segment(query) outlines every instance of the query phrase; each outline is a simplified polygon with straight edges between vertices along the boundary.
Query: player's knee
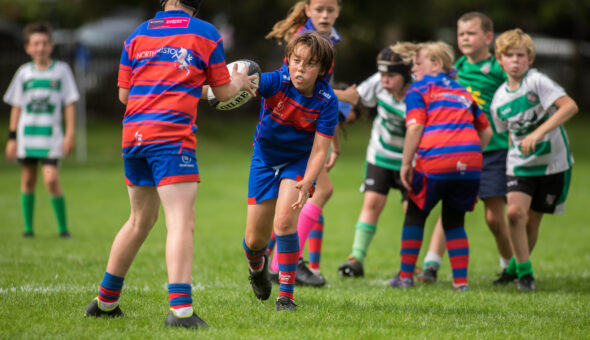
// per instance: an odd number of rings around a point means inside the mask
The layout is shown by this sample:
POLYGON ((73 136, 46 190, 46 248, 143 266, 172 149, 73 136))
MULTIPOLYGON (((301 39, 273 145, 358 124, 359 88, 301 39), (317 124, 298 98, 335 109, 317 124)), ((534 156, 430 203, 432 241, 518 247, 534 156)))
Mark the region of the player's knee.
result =
POLYGON ((522 221, 525 220, 527 215, 525 209, 517 205, 509 205, 507 211, 507 215, 510 225, 513 225, 522 221))
POLYGON ((486 215, 486 222, 491 232, 495 234, 499 234, 503 232, 505 229, 505 221, 503 216, 499 216, 489 213, 487 214, 486 215))

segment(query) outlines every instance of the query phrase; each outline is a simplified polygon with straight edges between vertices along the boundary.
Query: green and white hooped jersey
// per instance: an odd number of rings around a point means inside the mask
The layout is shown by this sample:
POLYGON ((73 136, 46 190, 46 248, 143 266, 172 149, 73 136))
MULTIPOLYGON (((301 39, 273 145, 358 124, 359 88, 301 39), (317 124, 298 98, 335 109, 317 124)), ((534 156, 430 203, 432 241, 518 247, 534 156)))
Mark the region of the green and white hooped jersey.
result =
POLYGON ((541 73, 534 69, 530 69, 522 80, 519 88, 511 92, 506 83, 502 84, 495 93, 491 107, 492 116, 499 132, 508 130, 512 142, 509 148, 507 162, 507 174, 514 176, 541 176, 559 173, 570 169, 574 162, 565 128, 561 126, 549 131, 535 147, 535 153, 523 156, 520 146, 521 141, 530 133, 547 120, 556 110, 555 101, 566 94, 563 88, 541 73))
POLYGON ((66 63, 59 61, 54 61, 45 71, 39 71, 32 62, 24 64, 17 70, 3 99, 7 104, 21 108, 21 113, 18 124, 17 135, 17 158, 29 157, 38 158, 59 158, 63 157, 62 146, 63 142, 62 121, 64 105, 75 102, 80 98, 71 69, 66 63))
POLYGON ((405 116, 406 106, 405 101, 398 101, 386 90, 382 86, 380 82, 381 74, 377 72, 359 85, 357 88, 361 101, 365 106, 372 107, 377 107, 377 115, 374 120, 366 158, 367 162, 374 165, 391 170, 399 171, 401 167, 401 163, 405 133, 405 116))

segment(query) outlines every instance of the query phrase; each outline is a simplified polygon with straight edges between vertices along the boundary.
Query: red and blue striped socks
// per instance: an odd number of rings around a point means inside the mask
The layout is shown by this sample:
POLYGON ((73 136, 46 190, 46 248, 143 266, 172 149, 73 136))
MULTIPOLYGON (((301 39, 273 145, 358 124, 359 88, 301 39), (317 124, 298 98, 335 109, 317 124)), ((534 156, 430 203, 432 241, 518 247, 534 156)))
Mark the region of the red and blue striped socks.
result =
POLYGON ((278 256, 279 270, 279 298, 285 296, 293 300, 294 286, 297 266, 300 254, 298 233, 292 233, 294 234, 282 235, 275 235, 277 242, 277 250, 275 256, 278 256))
POLYGON ((319 220, 315 223, 309 236, 308 248, 309 258, 309 266, 310 270, 315 273, 319 273, 320 269, 320 265, 322 245, 323 238, 324 224, 324 220, 323 215, 320 215, 319 220))
POLYGON ((467 277, 467 273, 469 258, 469 246, 466 232, 464 226, 454 228, 444 231, 446 239, 446 244, 453 274, 453 286, 456 287, 468 285, 467 277))
POLYGON ((401 252, 400 250, 401 260, 400 278, 404 279, 407 278, 413 278, 415 267, 422 243, 423 240, 424 226, 418 226, 404 225, 402 231, 401 252))
POLYGON ((106 271, 100 286, 98 298, 98 305, 101 310, 106 311, 111 311, 117 307, 119 298, 121 294, 124 278, 113 275, 107 272, 106 271))
POLYGON ((168 290, 170 309, 176 317, 184 318, 185 317, 189 317, 193 315, 193 310, 192 303, 193 301, 191 291, 191 285, 187 283, 169 283, 168 286, 168 290))
POLYGON ((268 248, 264 248, 260 250, 251 250, 246 244, 243 238, 243 247, 251 272, 258 272, 263 269, 264 261, 264 255, 267 249, 268 248))

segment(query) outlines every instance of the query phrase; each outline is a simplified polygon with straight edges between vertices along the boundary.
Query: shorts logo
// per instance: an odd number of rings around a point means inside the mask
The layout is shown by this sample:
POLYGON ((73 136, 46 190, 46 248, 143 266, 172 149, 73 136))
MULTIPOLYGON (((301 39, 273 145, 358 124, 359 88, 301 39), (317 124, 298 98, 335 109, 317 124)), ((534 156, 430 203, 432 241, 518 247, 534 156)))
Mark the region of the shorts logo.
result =
POLYGON ((195 166, 192 161, 192 158, 188 156, 184 155, 182 155, 181 158, 182 163, 178 165, 180 166, 178 167, 191 168, 195 166))
POLYGON ((551 206, 554 204, 556 196, 555 195, 547 194, 545 201, 546 205, 551 206))
POLYGON ((518 185, 518 181, 516 180, 511 180, 507 182, 507 187, 513 187, 518 185))
POLYGON ((375 179, 373 178, 368 178, 366 179, 365 180, 365 184, 370 186, 375 184, 375 179))

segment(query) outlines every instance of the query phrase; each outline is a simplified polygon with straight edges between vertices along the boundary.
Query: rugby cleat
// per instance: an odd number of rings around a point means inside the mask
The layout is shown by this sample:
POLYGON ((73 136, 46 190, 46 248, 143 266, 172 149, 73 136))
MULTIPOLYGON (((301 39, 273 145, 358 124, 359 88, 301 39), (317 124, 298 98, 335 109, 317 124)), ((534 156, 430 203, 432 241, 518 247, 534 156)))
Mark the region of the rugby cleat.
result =
POLYGON ((267 300, 271 294, 272 288, 272 284, 269 278, 268 249, 263 257, 264 261, 263 269, 258 272, 252 272, 249 268, 249 279, 254 293, 257 298, 261 300, 267 300))
POLYGON ((104 310, 100 308, 99 303, 98 296, 87 306, 85 313, 86 317, 92 316, 93 317, 124 317, 123 313, 118 305, 112 310, 104 310))
POLYGON ((276 311, 283 311, 285 310, 290 311, 294 311, 297 306, 292 299, 289 298, 285 296, 282 296, 277 299, 276 304, 276 311))
POLYGON ((193 312, 192 316, 186 317, 177 317, 172 310, 167 315, 165 323, 165 327, 182 327, 191 329, 204 328, 209 328, 208 324, 197 316, 197 314, 193 312))
POLYGON ((326 281, 321 277, 317 276, 307 267, 306 262, 300 257, 296 270, 295 283, 297 285, 308 286, 321 287, 325 285, 326 281))
POLYGON ((341 277, 364 277, 364 270, 362 262, 359 261, 353 257, 349 255, 346 262, 338 267, 338 271, 341 277))

